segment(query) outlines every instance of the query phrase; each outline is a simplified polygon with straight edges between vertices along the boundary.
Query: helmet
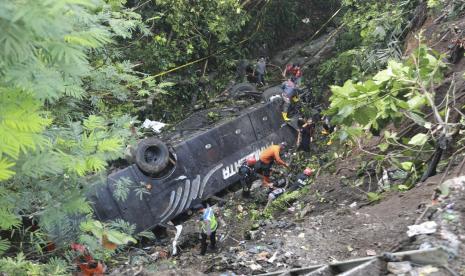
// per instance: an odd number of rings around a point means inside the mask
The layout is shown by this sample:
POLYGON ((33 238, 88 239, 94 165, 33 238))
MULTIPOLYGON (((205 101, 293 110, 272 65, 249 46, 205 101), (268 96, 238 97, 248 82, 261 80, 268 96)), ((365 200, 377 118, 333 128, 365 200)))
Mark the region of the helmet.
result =
POLYGON ((254 166, 256 163, 256 158, 253 156, 251 156, 246 159, 246 164, 249 166, 254 166))
POLYGON ((308 176, 312 175, 313 172, 311 168, 306 168, 303 173, 308 176))
POLYGON ((288 142, 283 141, 285 142, 281 142, 280 145, 281 148, 286 148, 288 144, 286 143, 288 142))

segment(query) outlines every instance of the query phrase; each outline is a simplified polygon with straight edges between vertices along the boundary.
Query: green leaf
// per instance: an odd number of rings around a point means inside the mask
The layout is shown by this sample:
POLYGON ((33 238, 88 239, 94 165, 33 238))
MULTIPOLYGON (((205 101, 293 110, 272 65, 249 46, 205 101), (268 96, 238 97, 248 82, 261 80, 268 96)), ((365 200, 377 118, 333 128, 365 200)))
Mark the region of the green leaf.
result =
POLYGON ((428 140, 428 135, 421 133, 420 133, 412 137, 408 143, 409 145, 420 146, 424 145, 428 140))
POLYGON ((339 110, 338 115, 342 117, 343 118, 345 118, 353 114, 354 110, 354 107, 350 105, 346 105, 341 109, 339 110))
POLYGON ((370 121, 376 118, 377 112, 377 108, 373 106, 363 106, 365 107, 358 108, 355 112, 354 117, 357 122, 363 126, 367 125, 370 121))
POLYGON ((401 169, 405 170, 403 171, 409 171, 407 172, 411 171, 412 167, 413 169, 413 163, 411 162, 402 162, 401 164, 400 162, 401 169))
POLYGON ((373 80, 378 81, 376 82, 381 83, 390 80, 392 77, 392 72, 389 67, 388 69, 378 72, 373 78, 373 80))
POLYGON ((381 198, 380 194, 378 193, 372 192, 368 192, 367 195, 368 200, 371 202, 379 201, 381 198))
POLYGON ((118 245, 124 245, 130 242, 137 243, 137 240, 132 237, 128 235, 115 230, 110 230, 105 233, 106 234, 109 241, 118 245))
POLYGON ((426 105, 427 104, 427 100, 425 96, 423 95, 417 95, 408 100, 408 102, 407 102, 410 109, 415 110, 419 109, 426 105))
POLYGON ((378 145, 378 148, 383 152, 387 150, 389 146, 389 144, 387 143, 382 143, 378 145))
POLYGON ((427 122, 426 122, 424 118, 423 118, 417 114, 413 112, 409 111, 407 111, 407 113, 412 120, 417 124, 421 126, 425 126, 427 122))
POLYGON ((397 186, 398 190, 402 191, 406 191, 410 189, 409 188, 407 185, 399 185, 397 186))
POLYGON ((95 220, 89 220, 82 222, 80 225, 81 230, 84 232, 91 232, 94 236, 101 239, 104 233, 104 228, 103 224, 99 221, 95 220))

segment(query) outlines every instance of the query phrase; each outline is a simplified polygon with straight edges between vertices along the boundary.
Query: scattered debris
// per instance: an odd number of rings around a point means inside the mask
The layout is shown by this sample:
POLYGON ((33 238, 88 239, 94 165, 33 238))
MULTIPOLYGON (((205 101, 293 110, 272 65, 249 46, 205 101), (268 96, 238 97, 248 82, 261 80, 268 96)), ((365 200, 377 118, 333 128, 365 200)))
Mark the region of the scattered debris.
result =
POLYGON ((301 210, 299 214, 299 218, 301 218, 301 219, 307 215, 308 214, 312 212, 314 207, 314 206, 309 204, 307 205, 301 210))
POLYGON ((377 254, 375 250, 369 249, 367 250, 366 251, 366 255, 369 256, 376 256, 377 254))
POLYGON ((410 262, 406 261, 402 262, 388 262, 387 265, 387 270, 392 273, 395 274, 404 274, 412 270, 412 266, 410 262))
POLYGON ((166 126, 167 124, 160 122, 156 121, 152 121, 148 119, 147 119, 143 122, 142 127, 144 128, 151 129, 156 133, 160 133, 162 128, 166 126))
POLYGON ((262 268, 263 267, 259 264, 253 263, 249 266, 252 271, 261 270, 262 268))
POLYGON ((408 237, 411 237, 422 234, 431 234, 436 232, 437 228, 437 223, 434 221, 428 221, 418 225, 412 225, 408 226, 409 230, 407 232, 408 237))
POLYGON ((278 252, 277 250, 272 256, 272 257, 267 260, 269 263, 272 263, 276 260, 278 252))
POLYGON ((439 269, 436 267, 429 265, 421 267, 415 269, 416 273, 415 275, 428 275, 432 273, 439 272, 439 269))
POLYGON ((177 255, 177 243, 182 231, 183 227, 182 225, 177 225, 175 226, 176 230, 176 234, 174 240, 173 238, 172 247, 172 254, 173 256, 177 255))
POLYGON ((264 252, 259 253, 257 256, 256 260, 259 261, 267 261, 269 259, 270 255, 270 253, 266 251, 262 251, 264 252))

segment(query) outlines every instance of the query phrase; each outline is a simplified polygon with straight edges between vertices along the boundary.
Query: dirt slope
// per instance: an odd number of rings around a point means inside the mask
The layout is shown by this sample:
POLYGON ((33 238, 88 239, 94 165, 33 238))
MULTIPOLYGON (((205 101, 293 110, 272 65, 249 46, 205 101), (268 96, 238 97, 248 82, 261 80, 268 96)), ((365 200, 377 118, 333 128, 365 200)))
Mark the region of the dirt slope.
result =
MULTIPOLYGON (((366 194, 348 184, 347 178, 353 182, 357 177, 355 170, 363 160, 363 154, 353 152, 351 156, 338 160, 333 171, 338 173, 324 172, 314 181, 307 196, 288 206, 288 210, 278 214, 272 219, 261 219, 256 221, 251 218, 254 212, 260 212, 264 206, 263 201, 257 200, 265 191, 257 189, 252 199, 244 199, 238 195, 228 196, 228 203, 219 210, 227 224, 219 228, 218 235, 221 239, 218 250, 203 256, 198 255, 199 249, 195 232, 186 233, 180 245, 181 255, 173 257, 166 257, 159 254, 169 249, 169 237, 160 240, 153 246, 148 246, 131 255, 128 264, 113 269, 113 275, 134 275, 136 271, 141 275, 198 275, 207 274, 216 275, 227 272, 238 274, 256 274, 288 268, 304 266, 370 255, 390 251, 419 248, 422 240, 408 239, 406 234, 407 226, 414 224, 417 219, 431 203, 431 197, 442 175, 434 176, 407 192, 395 192, 383 193, 381 202, 368 204, 366 194)), ((406 54, 410 53, 419 41, 415 37, 423 28, 424 42, 440 52, 447 52, 449 44, 457 38, 457 30, 465 29, 465 18, 460 18, 450 22, 430 16, 416 32, 409 35, 406 44, 406 54)), ((455 64, 451 65, 448 76, 456 75, 461 76, 465 68, 465 59, 459 58, 455 64)), ((457 272, 465 275, 464 258, 460 256, 452 263, 457 272)), ((465 217, 464 198, 457 198, 456 211, 465 217)), ((463 245, 465 238, 463 231, 463 220, 454 227, 463 245)), ((362 187, 366 191, 375 191, 375 187, 362 187)), ((464 176, 465 170, 455 172, 464 176)), ((464 89, 462 80, 458 89, 464 89)), ((192 219, 191 226, 196 223, 192 219)))

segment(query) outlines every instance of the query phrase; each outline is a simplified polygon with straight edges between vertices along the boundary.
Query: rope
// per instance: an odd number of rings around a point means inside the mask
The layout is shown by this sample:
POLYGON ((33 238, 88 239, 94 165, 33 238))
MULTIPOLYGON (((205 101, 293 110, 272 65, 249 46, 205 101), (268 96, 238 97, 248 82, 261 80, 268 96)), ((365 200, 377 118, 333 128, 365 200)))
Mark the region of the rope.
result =
POLYGON ((262 24, 261 20, 257 26, 255 30, 249 37, 242 40, 236 43, 231 46, 224 48, 207 56, 198 59, 173 68, 148 77, 141 80, 142 81, 147 81, 167 74, 189 66, 198 63, 207 59, 227 51, 234 47, 242 44, 251 39, 256 35, 262 24))
MULTIPOLYGON (((224 48, 216 52, 209 55, 190 62, 184 64, 168 70, 161 72, 143 79, 140 81, 148 81, 156 78, 170 73, 189 66, 195 64, 222 53, 230 49, 235 46, 241 45, 255 36, 261 26, 262 22, 260 21, 257 26, 253 34, 247 38, 242 40, 235 44, 230 47, 224 48)), ((343 8, 339 8, 319 29, 315 32, 309 40, 313 40, 326 26, 341 10, 343 8)), ((305 44, 297 50, 294 55, 293 55, 285 62, 287 63, 302 49, 305 47, 305 44)))
MULTIPOLYGON (((315 32, 311 37, 311 38, 306 41, 312 41, 329 23, 341 10, 343 8, 341 7, 315 32)), ((301 50, 307 46, 307 43, 303 43, 303 45, 296 50, 285 62, 285 64, 289 63, 289 61, 297 55, 301 50)))

